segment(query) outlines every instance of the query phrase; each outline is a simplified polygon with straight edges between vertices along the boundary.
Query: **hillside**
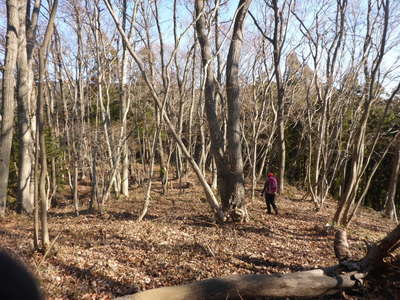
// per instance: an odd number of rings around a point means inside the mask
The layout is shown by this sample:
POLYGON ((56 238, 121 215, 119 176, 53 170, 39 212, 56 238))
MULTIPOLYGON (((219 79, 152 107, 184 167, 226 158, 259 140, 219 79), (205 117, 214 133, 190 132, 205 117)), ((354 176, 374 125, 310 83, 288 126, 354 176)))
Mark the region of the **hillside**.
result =
MULTIPOLYGON (((303 197, 303 193, 290 186, 285 193, 279 197, 277 202, 281 215, 266 215, 264 202, 258 194, 256 200, 249 204, 250 223, 215 225, 207 204, 199 200, 203 195, 197 186, 184 190, 170 189, 165 197, 157 184, 153 187, 152 199, 148 214, 143 222, 137 223, 135 219, 142 204, 142 188, 132 189, 130 199, 122 199, 108 203, 106 214, 102 216, 83 212, 79 217, 74 216, 67 191, 59 201, 59 207, 49 211, 49 222, 51 239, 58 237, 54 247, 55 252, 45 257, 40 253, 34 253, 32 244, 33 220, 29 216, 9 215, 2 224, 0 231, 1 246, 7 249, 27 263, 40 279, 42 287, 49 299, 106 299, 140 290, 163 286, 180 284, 206 278, 226 276, 231 274, 291 272, 336 264, 333 248, 333 232, 326 231, 325 226, 330 220, 336 205, 330 201, 322 212, 314 212, 312 203, 303 197)), ((383 237, 394 225, 374 211, 363 209, 348 231, 350 247, 355 258, 365 255, 365 244, 363 240, 374 241, 383 237)), ((339 295, 334 299, 392 299, 397 294, 400 298, 400 286, 396 292, 393 285, 387 287, 380 285, 378 298, 375 287, 371 287, 364 296, 339 295)), ((82 186, 82 193, 88 192, 88 187, 82 186)))

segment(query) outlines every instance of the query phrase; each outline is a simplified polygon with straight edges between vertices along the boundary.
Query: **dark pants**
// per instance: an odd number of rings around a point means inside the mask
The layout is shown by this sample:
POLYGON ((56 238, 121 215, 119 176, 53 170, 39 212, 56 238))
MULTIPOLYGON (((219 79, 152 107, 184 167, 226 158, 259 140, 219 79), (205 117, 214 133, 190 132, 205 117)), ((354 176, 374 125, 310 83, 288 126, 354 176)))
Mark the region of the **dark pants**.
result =
POLYGON ((272 213, 271 209, 271 205, 274 210, 276 214, 278 214, 278 210, 275 203, 275 194, 271 194, 265 193, 265 199, 267 207, 267 210, 270 215, 272 213))

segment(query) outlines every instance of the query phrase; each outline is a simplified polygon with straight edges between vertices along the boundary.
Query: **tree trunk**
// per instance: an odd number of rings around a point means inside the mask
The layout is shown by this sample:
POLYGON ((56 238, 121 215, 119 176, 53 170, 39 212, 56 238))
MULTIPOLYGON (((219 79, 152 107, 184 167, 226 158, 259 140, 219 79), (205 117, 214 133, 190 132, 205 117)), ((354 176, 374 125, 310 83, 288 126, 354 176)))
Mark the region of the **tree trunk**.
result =
POLYGON ((44 127, 45 129, 44 106, 44 97, 43 93, 44 89, 45 56, 45 51, 41 49, 39 57, 39 85, 38 89, 37 112, 37 116, 39 144, 39 149, 37 150, 40 154, 39 159, 40 169, 40 173, 38 181, 38 188, 40 199, 41 221, 41 235, 43 248, 45 249, 48 247, 49 243, 48 225, 47 218, 47 196, 45 187, 46 183, 47 169, 47 158, 44 127))
MULTIPOLYGON (((94 203, 98 203, 98 191, 97 170, 97 147, 95 144, 93 147, 92 145, 91 162, 91 186, 92 190, 91 192, 91 196, 88 208, 89 212, 93 212, 94 207, 94 203)), ((95 143, 97 140, 97 133, 95 133, 95 143)))
POLYGON ((29 105, 31 94, 31 86, 32 82, 31 78, 32 74, 31 69, 31 64, 28 59, 27 50, 27 45, 26 20, 27 16, 26 7, 26 2, 20 6, 19 13, 20 26, 19 35, 19 46, 17 66, 18 66, 17 81, 18 122, 19 150, 19 161, 17 197, 17 201, 18 205, 17 209, 19 213, 23 210, 28 213, 32 213, 34 208, 34 197, 31 183, 33 172, 33 143, 30 118, 29 105))
POLYGON ((390 178, 386 201, 386 204, 384 212, 385 216, 386 216, 392 220, 397 220, 395 201, 396 192, 400 170, 400 134, 398 134, 397 140, 394 151, 394 155, 393 159, 391 176, 390 178))
POLYGON ((284 115, 284 111, 283 98, 282 100, 278 102, 278 135, 279 151, 278 149, 279 155, 279 190, 281 194, 284 190, 285 181, 284 183, 284 181, 286 168, 286 153, 285 134, 284 115))
POLYGON ((146 214, 147 214, 149 203, 150 205, 150 196, 152 183, 152 179, 154 170, 154 163, 157 144, 157 140, 159 135, 160 127, 160 123, 158 122, 156 131, 153 135, 152 142, 151 150, 152 149, 150 160, 150 166, 148 172, 148 180, 144 195, 145 194, 143 207, 137 219, 138 222, 142 221, 146 214))
POLYGON ((40 162, 39 160, 40 167, 39 190, 41 214, 41 234, 43 250, 49 247, 49 237, 47 215, 47 197, 45 185, 46 185, 47 167, 47 152, 45 138, 44 94, 45 88, 44 79, 45 81, 45 72, 48 48, 50 43, 50 40, 54 30, 54 21, 58 4, 58 0, 54 0, 51 11, 44 38, 39 50, 39 73, 38 84, 37 115, 40 155, 40 162))
MULTIPOLYGON (((162 117, 157 108, 155 108, 156 112, 157 123, 160 128, 157 131, 156 144, 156 148, 154 149, 158 154, 160 168, 159 173, 159 175, 162 187, 163 194, 167 193, 166 192, 166 187, 168 172, 167 167, 168 169, 168 166, 166 162, 164 150, 163 141, 161 134, 162 122, 162 117)), ((151 153, 151 156, 153 156, 153 153, 151 153)), ((153 149, 153 147, 150 148, 153 149)))
MULTIPOLYGON (((122 46, 123 48, 121 64, 121 82, 120 86, 121 108, 121 115, 122 129, 123 131, 122 136, 123 140, 122 153, 121 183, 121 192, 125 197, 129 196, 129 156, 127 136, 127 118, 125 117, 128 109, 128 102, 129 92, 127 84, 127 52, 125 43, 123 41, 122 46)), ((123 0, 123 30, 126 31, 127 11, 127 0, 123 0)))
MULTIPOLYGON (((241 141, 242 132, 240 119, 241 107, 239 73, 239 67, 241 50, 243 39, 243 26, 247 11, 251 1, 247 0, 243 0, 239 2, 237 15, 235 21, 232 38, 227 58, 226 77, 226 88, 228 107, 228 122, 227 126, 228 154, 228 158, 230 169, 230 176, 228 183, 232 188, 233 192, 229 196, 229 209, 233 211, 233 219, 243 221, 248 218, 246 207, 244 183, 243 165, 241 141)), ((223 203, 224 207, 227 204, 223 203)))
POLYGON ((285 121, 285 107, 284 103, 285 97, 285 90, 283 84, 283 79, 281 75, 281 59, 282 49, 284 41, 284 36, 282 36, 282 32, 284 28, 282 17, 282 13, 279 9, 277 0, 272 0, 272 6, 274 13, 274 24, 272 44, 273 44, 273 50, 274 72, 276 83, 277 105, 277 117, 279 157, 279 191, 282 193, 284 190, 284 183, 286 167, 285 121))
MULTIPOLYGON (((38 150, 36 146, 35 156, 34 169, 34 184, 33 188, 34 192, 34 230, 33 235, 34 249, 39 251, 40 247, 40 236, 39 209, 39 176, 39 148, 38 150)), ((36 133, 35 137, 35 141, 36 145, 39 145, 38 136, 36 133)))
POLYGON ((79 216, 79 205, 78 186, 78 168, 76 160, 74 163, 73 172, 73 177, 72 181, 73 190, 72 188, 73 194, 73 200, 74 208, 76 216, 79 216))
POLYGON ((18 6, 19 1, 15 0, 9 0, 6 2, 7 10, 7 24, 6 47, 2 86, 2 105, 1 110, 2 114, 1 118, 0 139, 0 217, 5 216, 6 203, 7 199, 10 156, 12 143, 14 120, 14 100, 15 77, 14 77, 18 52, 18 33, 19 29, 18 6))
POLYGON ((248 217, 245 205, 243 166, 241 150, 241 137, 240 118, 241 106, 239 80, 238 78, 240 54, 243 38, 242 28, 247 11, 251 1, 240 1, 238 7, 230 46, 227 61, 226 79, 227 83, 226 87, 228 106, 228 121, 227 128, 228 150, 225 154, 223 136, 217 115, 216 100, 216 89, 214 81, 214 72, 212 62, 211 46, 207 36, 206 19, 204 15, 205 11, 204 1, 196 0, 195 7, 197 19, 196 24, 196 28, 201 49, 202 59, 202 64, 205 71, 205 88, 204 92, 205 100, 205 105, 211 140, 211 152, 217 165, 218 179, 218 190, 221 198, 223 210, 229 214, 235 221, 245 221, 248 217))

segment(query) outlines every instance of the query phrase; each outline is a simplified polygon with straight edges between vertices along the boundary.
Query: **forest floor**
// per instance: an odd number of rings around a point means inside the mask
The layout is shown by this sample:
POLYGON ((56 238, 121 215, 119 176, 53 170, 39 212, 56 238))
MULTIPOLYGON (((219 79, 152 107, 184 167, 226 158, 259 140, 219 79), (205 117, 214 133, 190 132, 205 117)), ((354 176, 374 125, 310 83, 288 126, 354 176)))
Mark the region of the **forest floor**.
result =
MULTIPOLYGON (((39 279, 47 299, 107 299, 145 289, 182 284, 202 279, 237 274, 257 273, 268 274, 278 272, 287 273, 337 264, 333 248, 333 234, 325 226, 331 219, 336 206, 330 199, 322 211, 316 212, 310 199, 305 199, 303 192, 289 185, 284 194, 278 196, 279 215, 268 215, 265 210, 265 204, 258 191, 254 201, 249 203, 248 209, 251 219, 247 224, 214 224, 208 204, 201 201, 203 194, 199 186, 183 189, 169 188, 167 195, 162 195, 159 181, 154 184, 148 214, 142 222, 135 222, 143 204, 143 189, 139 187, 132 188, 130 198, 112 200, 108 202, 105 215, 90 214, 85 210, 90 191, 88 186, 81 186, 82 212, 78 217, 74 214, 68 189, 57 196, 58 207, 49 210, 49 227, 51 239, 57 238, 52 252, 46 256, 33 250, 33 220, 31 216, 18 215, 11 212, 0 227, 0 246, 6 249, 26 263, 39 279)), ((355 259, 364 257, 366 249, 365 241, 375 242, 396 226, 373 210, 362 209, 348 231, 350 248, 355 259)), ((400 296, 400 287, 385 283, 389 286, 382 286, 370 288, 364 296, 339 295, 334 299, 393 299, 400 296)), ((179 184, 172 182, 175 187, 179 184)))

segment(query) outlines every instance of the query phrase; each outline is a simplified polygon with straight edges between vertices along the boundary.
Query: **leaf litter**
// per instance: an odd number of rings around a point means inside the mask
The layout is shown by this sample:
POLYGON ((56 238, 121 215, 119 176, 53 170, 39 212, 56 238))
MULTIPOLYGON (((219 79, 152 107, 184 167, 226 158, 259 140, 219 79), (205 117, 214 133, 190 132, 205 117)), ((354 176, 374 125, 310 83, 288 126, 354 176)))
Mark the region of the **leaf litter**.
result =
MULTIPOLYGON (((222 225, 215 224, 208 205, 199 200, 202 196, 201 188, 195 185, 188 189, 170 189, 166 195, 162 195, 160 189, 154 188, 148 213, 143 222, 135 222, 142 206, 143 190, 139 187, 131 189, 131 197, 108 202, 105 215, 91 214, 86 211, 87 199, 81 198, 83 209, 79 217, 75 216, 68 195, 64 195, 65 204, 49 210, 49 227, 51 239, 59 235, 51 254, 44 258, 42 253, 33 251, 33 217, 11 213, 2 225, 0 232, 1 246, 20 258, 37 276, 47 299, 52 300, 77 299, 105 300, 147 289, 189 283, 196 280, 239 274, 259 273, 263 274, 295 272, 337 264, 333 249, 334 233, 329 231, 325 225, 331 221, 336 205, 331 199, 322 211, 316 213, 311 199, 304 199, 303 192, 290 185, 284 195, 278 195, 277 203, 281 215, 268 215, 265 210, 265 203, 261 197, 257 197, 247 205, 251 220, 244 224, 227 223, 222 225)), ((396 225, 370 209, 362 209, 348 231, 351 251, 354 258, 360 258, 365 255, 366 247, 364 241, 373 242, 381 238, 396 225)), ((337 299, 357 299, 342 293, 337 299)), ((380 299, 386 299, 380 294, 380 299)))

